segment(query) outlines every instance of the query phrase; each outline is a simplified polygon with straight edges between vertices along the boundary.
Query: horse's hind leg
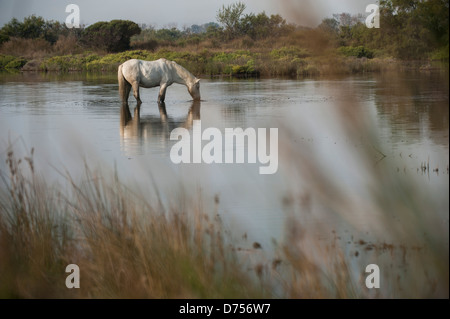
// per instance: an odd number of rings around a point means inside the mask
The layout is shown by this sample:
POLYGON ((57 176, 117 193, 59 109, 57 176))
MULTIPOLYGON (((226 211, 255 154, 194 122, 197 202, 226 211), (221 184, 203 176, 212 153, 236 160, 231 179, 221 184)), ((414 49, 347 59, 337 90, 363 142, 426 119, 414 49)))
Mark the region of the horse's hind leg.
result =
POLYGON ((128 102, 128 100, 129 94, 131 90, 131 86, 128 82, 126 84, 125 82, 124 92, 124 96, 123 101, 126 105, 128 102))
POLYGON ((122 70, 122 66, 120 66, 119 69, 118 79, 119 85, 119 90, 120 96, 122 100, 122 104, 128 104, 128 99, 131 88, 132 87, 130 83, 123 77, 122 70))
POLYGON ((135 98, 136 99, 138 104, 141 104, 142 102, 140 98, 139 91, 139 85, 137 81, 133 82, 132 86, 133 90, 133 94, 135 98))

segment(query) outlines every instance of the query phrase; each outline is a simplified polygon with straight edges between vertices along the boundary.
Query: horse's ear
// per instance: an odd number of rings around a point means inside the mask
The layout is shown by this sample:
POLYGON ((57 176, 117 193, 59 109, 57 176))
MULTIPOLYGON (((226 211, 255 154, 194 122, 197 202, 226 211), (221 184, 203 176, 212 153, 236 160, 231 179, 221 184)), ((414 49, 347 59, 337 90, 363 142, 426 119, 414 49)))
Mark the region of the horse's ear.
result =
POLYGON ((200 81, 201 80, 197 78, 195 81, 195 84, 199 83, 200 81))

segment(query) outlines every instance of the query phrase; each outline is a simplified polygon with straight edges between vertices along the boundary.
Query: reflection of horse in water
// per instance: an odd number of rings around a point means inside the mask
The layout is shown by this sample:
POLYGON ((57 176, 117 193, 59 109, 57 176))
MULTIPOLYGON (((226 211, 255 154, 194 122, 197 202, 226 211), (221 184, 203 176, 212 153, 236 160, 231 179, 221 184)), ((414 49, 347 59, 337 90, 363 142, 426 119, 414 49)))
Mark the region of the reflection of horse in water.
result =
POLYGON ((167 87, 175 83, 186 85, 188 91, 194 100, 200 101, 200 81, 187 70, 181 66, 174 62, 162 58, 155 61, 147 61, 132 59, 125 62, 118 67, 118 73, 119 91, 123 104, 127 104, 129 95, 131 88, 133 89, 133 94, 136 99, 138 104, 142 103, 139 94, 139 87, 150 88, 160 86, 158 98, 158 102, 164 102, 167 87))
POLYGON ((142 153, 142 149, 147 143, 143 143, 153 138, 157 139, 160 144, 163 144, 164 147, 168 145, 170 140, 170 132, 177 127, 184 127, 188 129, 192 128, 193 120, 200 120, 200 101, 193 101, 192 104, 184 121, 178 121, 171 118, 167 115, 165 103, 163 102, 158 103, 159 113, 160 113, 159 117, 154 115, 141 116, 140 111, 140 104, 137 104, 134 110, 134 116, 132 116, 128 104, 121 105, 120 124, 121 146, 126 153, 135 153, 135 151, 142 153))

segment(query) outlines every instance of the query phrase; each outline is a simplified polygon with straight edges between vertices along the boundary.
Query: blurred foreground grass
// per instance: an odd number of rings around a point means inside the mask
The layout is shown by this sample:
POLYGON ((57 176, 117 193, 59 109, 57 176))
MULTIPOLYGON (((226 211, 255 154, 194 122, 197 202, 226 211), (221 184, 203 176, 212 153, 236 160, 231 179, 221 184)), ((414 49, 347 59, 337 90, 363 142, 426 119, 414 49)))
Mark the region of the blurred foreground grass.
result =
MULTIPOLYGON (((48 184, 35 170, 32 152, 19 160, 11 147, 7 153, 6 163, 9 171, 1 171, 2 184, 0 198, 0 298, 356 298, 379 297, 398 298, 448 297, 448 248, 445 243, 445 235, 436 228, 434 233, 429 230, 437 224, 426 220, 413 198, 406 194, 407 201, 397 193, 392 195, 393 181, 389 178, 379 180, 380 184, 374 191, 374 202, 367 205, 367 209, 383 215, 377 216, 386 228, 387 237, 399 235, 397 244, 384 241, 368 243, 359 239, 360 253, 349 252, 347 244, 337 239, 323 246, 300 222, 299 214, 308 213, 311 208, 310 195, 284 198, 287 222, 284 243, 276 244, 274 254, 267 258, 256 242, 251 249, 243 249, 224 227, 217 212, 204 212, 201 197, 166 209, 160 203, 151 203, 146 199, 138 196, 128 187, 120 182, 114 172, 108 175, 95 173, 86 166, 84 177, 76 180, 66 173, 66 185, 48 184), (374 256, 382 271, 381 289, 368 290, 365 286, 365 266, 370 258, 364 258, 363 254, 374 256), (81 289, 68 289, 65 285, 65 266, 76 263, 81 269, 81 289), (394 207, 400 219, 407 213, 407 223, 394 224, 388 216, 394 207)), ((307 159, 303 159, 315 180, 310 189, 311 194, 327 195, 327 201, 321 208, 335 215, 351 209, 346 200, 324 177, 307 159)), ((325 228, 320 231, 336 232, 325 228)))

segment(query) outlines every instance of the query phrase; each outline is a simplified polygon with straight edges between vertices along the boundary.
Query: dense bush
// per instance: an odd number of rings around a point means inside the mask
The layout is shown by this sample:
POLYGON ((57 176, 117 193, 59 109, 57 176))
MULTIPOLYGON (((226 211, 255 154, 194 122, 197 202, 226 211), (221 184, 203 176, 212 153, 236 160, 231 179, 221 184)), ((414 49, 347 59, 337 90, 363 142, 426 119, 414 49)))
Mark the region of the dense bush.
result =
POLYGON ((8 55, 0 55, 0 70, 9 69, 18 69, 22 67, 26 62, 26 60, 22 58, 8 55))
POLYGON ((248 36, 254 40, 263 39, 267 37, 272 37, 291 32, 295 29, 295 27, 286 23, 286 20, 279 15, 275 15, 267 16, 265 12, 260 13, 256 15, 252 13, 243 15, 246 8, 245 3, 239 2, 227 6, 223 6, 218 12, 217 17, 218 22, 223 25, 223 29, 218 31, 222 31, 224 34, 226 39, 232 39, 243 36, 248 36))
POLYGON ((1 49, 1 53, 28 58, 41 57, 50 53, 52 49, 52 45, 47 41, 41 38, 35 39, 31 39, 19 38, 13 37, 8 41, 2 44, 1 49))
POLYGON ((351 47, 353 46, 348 46, 344 47, 339 47, 338 50, 339 53, 345 56, 351 56, 359 58, 365 57, 370 59, 374 57, 374 55, 373 51, 367 49, 363 46, 351 47))
POLYGON ((0 44, 9 40, 13 37, 22 38, 26 38, 35 39, 40 38, 44 39, 52 44, 56 42, 60 34, 66 32, 67 34, 68 30, 64 25, 59 22, 51 21, 46 21, 41 17, 37 17, 34 15, 25 18, 23 22, 19 22, 15 17, 8 23, 3 26, 0 30, 0 44))
POLYGON ((130 39, 132 36, 141 32, 141 28, 134 22, 126 20, 113 20, 109 22, 98 22, 86 28, 82 35, 82 42, 89 47, 100 49, 110 52, 118 52, 130 49, 130 39))
POLYGON ((333 37, 337 46, 343 46, 339 51, 345 55, 359 56, 357 55, 367 56, 366 52, 362 51, 355 53, 354 49, 362 47, 369 52, 376 50, 387 56, 392 56, 404 59, 425 59, 432 56, 445 58, 448 54, 445 49, 449 42, 449 0, 430 0, 426 1, 416 0, 380 0, 380 29, 370 29, 365 26, 362 16, 353 16, 345 13, 324 19, 319 27, 333 37))
POLYGON ((101 58, 95 54, 84 55, 80 54, 81 55, 71 55, 57 56, 47 59, 40 65, 40 69, 47 71, 77 71, 86 70, 89 63, 97 60, 101 58))
POLYGON ((310 53, 306 50, 298 47, 292 46, 288 47, 282 47, 278 49, 273 49, 270 54, 274 59, 287 59, 304 58, 310 56, 310 53))

